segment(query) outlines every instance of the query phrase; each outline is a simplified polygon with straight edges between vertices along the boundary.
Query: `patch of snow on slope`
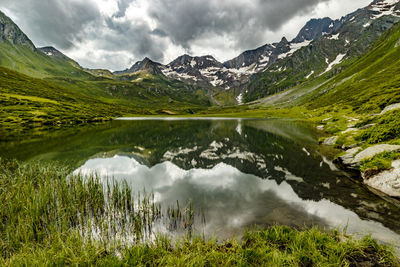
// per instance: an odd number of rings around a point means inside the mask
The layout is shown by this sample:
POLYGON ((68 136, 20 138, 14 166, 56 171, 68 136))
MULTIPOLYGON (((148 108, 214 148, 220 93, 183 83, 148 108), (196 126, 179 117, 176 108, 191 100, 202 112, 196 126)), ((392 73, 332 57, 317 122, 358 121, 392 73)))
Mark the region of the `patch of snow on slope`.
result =
POLYGON ((310 74, 306 76, 306 79, 308 79, 314 74, 314 70, 313 72, 312 70, 310 74))
POLYGON ((286 57, 291 55, 295 52, 303 47, 307 46, 312 42, 310 41, 305 41, 301 43, 291 43, 290 46, 290 51, 286 53, 281 54, 277 57, 280 59, 286 58, 286 57))
POLYGON ((246 74, 254 74, 256 71, 256 63, 253 63, 253 64, 247 67, 243 67, 239 69, 229 69, 229 71, 239 76, 246 74))
POLYGON ((364 23, 363 27, 366 28, 370 26, 372 24, 369 22, 365 24, 364 23))
POLYGON ((339 38, 340 33, 338 33, 338 34, 330 36, 329 38, 328 36, 328 39, 333 40, 338 40, 339 38))
POLYGON ((333 67, 334 66, 340 63, 346 55, 347 54, 339 54, 334 61, 333 61, 329 64, 327 68, 322 74, 323 74, 331 70, 333 67))
POLYGON ((237 97, 236 99, 239 105, 242 104, 243 104, 243 93, 240 93, 237 97))
POLYGON ((395 11, 396 5, 398 2, 398 0, 386 0, 375 4, 371 6, 370 10, 375 12, 379 12, 380 13, 375 15, 371 18, 373 19, 377 19, 381 17, 390 15, 394 16, 398 16, 395 11))

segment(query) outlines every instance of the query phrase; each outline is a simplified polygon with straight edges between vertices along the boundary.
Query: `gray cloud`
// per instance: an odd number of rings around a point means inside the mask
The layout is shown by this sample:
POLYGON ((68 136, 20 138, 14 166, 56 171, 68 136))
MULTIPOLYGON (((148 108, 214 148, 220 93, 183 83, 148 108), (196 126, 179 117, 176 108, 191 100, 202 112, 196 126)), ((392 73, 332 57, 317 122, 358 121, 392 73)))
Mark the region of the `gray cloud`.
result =
POLYGON ((102 40, 98 41, 102 43, 102 47, 107 50, 118 51, 122 50, 127 51, 139 56, 139 58, 147 56, 157 61, 163 61, 164 57, 163 52, 166 48, 166 43, 154 38, 155 33, 150 28, 148 24, 144 22, 137 24, 133 24, 128 21, 121 22, 112 18, 106 18, 107 27, 113 31, 103 36, 102 40))
POLYGON ((20 0, 1 0, 0 6, 8 9, 19 18, 24 29, 27 29, 27 35, 32 36, 42 44, 53 44, 62 49, 67 49, 73 46, 74 42, 83 40, 86 37, 80 33, 90 24, 98 21, 100 17, 100 13, 96 5, 91 1, 76 1, 54 0, 42 0, 38 1, 20 0))
MULTIPOLYGON (((307 17, 309 13, 313 11, 317 4, 325 2, 334 3, 341 3, 348 0, 192 0, 113 0, 115 5, 112 12, 104 12, 103 0, 0 0, 0 9, 7 10, 37 46, 52 45, 67 53, 72 51, 80 57, 81 62, 91 67, 104 67, 116 69, 122 69, 129 66, 123 65, 141 59, 146 56, 158 61, 170 60, 184 49, 187 53, 202 51, 219 51, 226 60, 226 54, 238 53, 243 50, 256 47, 260 45, 279 40, 268 40, 265 36, 271 36, 271 32, 277 36, 284 33, 279 30, 289 21, 296 16, 307 17), (221 36, 231 41, 225 43, 221 36)), ((363 4, 369 0, 354 0, 355 2, 363 4)), ((299 29, 304 25, 296 25, 295 31, 299 29)))
POLYGON ((129 6, 134 0, 118 0, 118 9, 119 9, 117 13, 113 16, 118 17, 124 17, 126 13, 126 11, 129 6))
POLYGON ((254 0, 250 1, 246 4, 240 0, 194 0, 190 1, 184 0, 152 0, 150 14, 158 23, 161 30, 168 34, 175 44, 179 44, 186 48, 190 48, 192 41, 205 34, 216 34, 214 35, 228 34, 234 37, 237 41, 236 46, 243 49, 246 41, 246 46, 259 44, 262 40, 265 30, 276 31, 286 22, 295 16, 300 15, 311 10, 317 3, 329 1, 327 0, 254 0))

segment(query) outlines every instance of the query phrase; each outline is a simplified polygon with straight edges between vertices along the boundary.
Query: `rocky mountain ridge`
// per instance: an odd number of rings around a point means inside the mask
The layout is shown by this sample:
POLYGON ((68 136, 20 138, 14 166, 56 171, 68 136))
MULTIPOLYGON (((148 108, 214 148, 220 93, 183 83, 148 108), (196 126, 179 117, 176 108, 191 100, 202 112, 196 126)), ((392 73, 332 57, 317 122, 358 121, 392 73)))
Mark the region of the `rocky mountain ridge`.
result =
MULTIPOLYGON (((369 6, 360 9, 337 20, 333 20, 329 18, 315 19, 309 20, 293 40, 288 41, 284 36, 280 42, 264 45, 253 50, 246 51, 235 58, 221 63, 211 56, 194 57, 187 55, 183 55, 166 65, 155 63, 157 71, 168 77, 189 83, 203 86, 216 87, 227 90, 234 89, 244 97, 247 102, 285 89, 296 84, 288 81, 286 70, 295 70, 302 73, 297 76, 299 81, 328 72, 346 58, 352 58, 361 54, 386 30, 398 21, 400 10, 398 0, 374 0, 369 6), (261 85, 258 81, 263 73, 273 73, 268 80, 262 79, 261 85), (303 65, 316 64, 315 69, 303 65), (262 89, 258 92, 259 87, 269 88, 268 90, 262 89), (280 80, 286 79, 284 83, 280 84, 280 80), (349 46, 355 42, 358 44, 349 46)), ((140 61, 133 66, 139 66, 144 64, 140 61)), ((132 66, 131 71, 140 70, 132 66)), ((129 69, 124 72, 129 74, 129 69)))

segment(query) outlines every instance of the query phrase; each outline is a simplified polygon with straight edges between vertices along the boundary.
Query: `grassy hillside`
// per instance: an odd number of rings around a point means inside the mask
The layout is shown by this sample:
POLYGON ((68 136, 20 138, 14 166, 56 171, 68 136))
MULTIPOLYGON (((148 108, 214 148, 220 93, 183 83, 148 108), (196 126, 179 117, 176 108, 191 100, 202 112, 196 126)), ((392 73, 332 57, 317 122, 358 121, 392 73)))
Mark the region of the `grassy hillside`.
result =
POLYGON ((22 45, 14 45, 7 41, 0 41, 0 66, 2 66, 19 72, 33 77, 42 78, 52 76, 67 76, 81 78, 88 78, 90 75, 82 70, 80 68, 75 62, 56 57, 51 57, 37 49, 32 49, 29 47, 22 45))
POLYGON ((55 85, 41 79, 33 78, 5 68, 0 67, 0 123, 3 130, 9 126, 15 125, 44 124, 56 124, 75 123, 87 121, 95 121, 107 119, 127 113, 132 113, 140 111, 121 106, 112 105, 90 97, 81 93, 75 92, 60 86, 55 85))

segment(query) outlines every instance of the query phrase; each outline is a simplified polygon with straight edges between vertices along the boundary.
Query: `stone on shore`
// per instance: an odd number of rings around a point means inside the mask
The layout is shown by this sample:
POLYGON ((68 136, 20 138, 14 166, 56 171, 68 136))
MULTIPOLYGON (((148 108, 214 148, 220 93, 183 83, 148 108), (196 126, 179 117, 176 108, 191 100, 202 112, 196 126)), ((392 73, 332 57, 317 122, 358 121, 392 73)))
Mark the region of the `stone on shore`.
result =
POLYGON ((371 177, 368 179, 364 179, 364 183, 371 187, 376 189, 390 196, 395 197, 400 197, 400 160, 397 160, 392 162, 392 169, 390 170, 384 171, 376 175, 371 177))
POLYGON ((324 145, 335 145, 338 138, 338 136, 334 136, 332 137, 326 138, 323 142, 324 145))

